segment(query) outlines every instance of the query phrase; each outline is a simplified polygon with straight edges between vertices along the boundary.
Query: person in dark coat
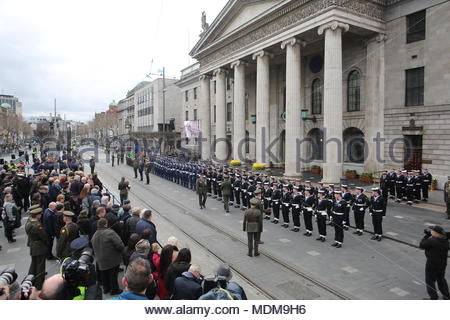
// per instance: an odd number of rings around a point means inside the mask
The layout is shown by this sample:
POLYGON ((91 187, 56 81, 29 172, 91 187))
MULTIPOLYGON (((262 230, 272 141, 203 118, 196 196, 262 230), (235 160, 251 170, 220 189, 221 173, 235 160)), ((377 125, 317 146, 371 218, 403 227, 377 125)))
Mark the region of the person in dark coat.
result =
POLYGON ((220 186, 222 194, 224 206, 224 209, 226 213, 229 213, 229 206, 230 198, 232 190, 232 186, 228 175, 225 175, 224 177, 224 181, 222 182, 220 186))
POLYGON ((425 272, 425 279, 427 287, 427 292, 432 300, 438 300, 438 294, 435 285, 436 281, 444 300, 449 300, 450 298, 448 285, 445 278, 445 274, 447 263, 447 259, 449 248, 449 242, 448 235, 441 226, 436 226, 426 229, 424 238, 420 241, 420 248, 424 249, 427 258, 425 272))
POLYGON ((88 213, 86 210, 82 210, 79 215, 77 223, 79 230, 80 236, 89 236, 91 233, 91 223, 89 218, 88 217, 88 213))
POLYGON ((44 228, 47 234, 48 238, 48 247, 47 260, 54 260, 57 258, 53 255, 52 251, 55 237, 59 232, 58 226, 56 220, 56 213, 55 215, 57 205, 54 201, 49 204, 49 207, 45 210, 43 220, 44 228))
POLYGON ((196 264, 192 264, 187 272, 183 272, 181 276, 175 279, 174 288, 174 294, 173 298, 176 300, 196 300, 202 295, 202 291, 201 280, 202 279, 200 266, 196 264))
POLYGON ((165 286, 170 293, 173 294, 175 279, 183 274, 181 273, 188 271, 191 265, 191 253, 189 249, 183 247, 179 252, 177 257, 173 263, 168 267, 167 274, 164 280, 165 286))
POLYGON ((97 263, 101 272, 103 288, 104 294, 111 293, 111 295, 117 295, 121 293, 118 284, 118 276, 119 266, 122 260, 122 256, 121 254, 124 248, 123 242, 116 232, 108 228, 108 220, 101 218, 98 222, 98 228, 91 241, 97 263))
POLYGON ((106 209, 103 207, 98 207, 96 210, 96 215, 94 215, 91 219, 90 237, 91 239, 97 230, 97 226, 98 222, 101 218, 105 218, 106 214, 106 209))
POLYGON ((136 226, 137 224, 140 220, 141 209, 139 208, 133 208, 132 212, 132 216, 127 219, 124 224, 123 231, 123 238, 125 243, 128 243, 128 241, 130 237, 133 233, 136 233, 136 226))
POLYGON ((150 244, 157 242, 157 232, 156 227, 152 221, 152 214, 151 210, 145 210, 142 215, 142 217, 137 223, 135 232, 141 235, 143 234, 144 230, 149 230, 150 232, 148 240, 149 240, 150 244))
POLYGON ((201 175, 199 179, 196 182, 196 190, 199 200, 200 209, 204 209, 207 197, 207 183, 204 175, 201 175))

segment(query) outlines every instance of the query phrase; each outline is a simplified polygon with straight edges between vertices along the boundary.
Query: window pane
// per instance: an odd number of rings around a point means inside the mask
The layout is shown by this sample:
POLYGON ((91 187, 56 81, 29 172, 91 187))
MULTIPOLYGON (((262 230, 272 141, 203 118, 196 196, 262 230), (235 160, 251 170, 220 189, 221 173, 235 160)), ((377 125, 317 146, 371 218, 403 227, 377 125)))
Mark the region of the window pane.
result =
POLYGON ((427 11, 423 10, 407 16, 406 21, 407 19, 407 43, 410 43, 414 42, 424 40, 426 36, 426 12, 427 11))
POLYGON ((406 89, 405 96, 406 94, 405 102, 406 106, 418 106, 424 104, 424 67, 419 68, 406 70, 406 89))

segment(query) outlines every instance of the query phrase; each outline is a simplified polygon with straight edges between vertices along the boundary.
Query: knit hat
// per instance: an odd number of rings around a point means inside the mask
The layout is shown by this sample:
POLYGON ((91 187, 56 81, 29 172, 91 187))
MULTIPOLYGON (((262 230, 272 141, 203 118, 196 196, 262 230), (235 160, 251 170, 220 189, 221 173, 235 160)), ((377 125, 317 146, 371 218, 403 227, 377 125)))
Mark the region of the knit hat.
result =
POLYGON ((150 245, 149 241, 145 239, 142 239, 135 245, 136 253, 141 254, 147 255, 149 253, 150 249, 150 245))

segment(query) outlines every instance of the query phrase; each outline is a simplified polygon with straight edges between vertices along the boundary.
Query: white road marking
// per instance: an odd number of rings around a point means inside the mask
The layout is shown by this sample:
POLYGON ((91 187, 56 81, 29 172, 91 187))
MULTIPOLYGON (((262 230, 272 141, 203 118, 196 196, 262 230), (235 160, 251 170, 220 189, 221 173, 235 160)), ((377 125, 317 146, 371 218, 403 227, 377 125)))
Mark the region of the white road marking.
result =
POLYGON ((430 223, 426 223, 423 225, 428 226, 434 226, 437 224, 430 223))
POLYGON ((342 270, 351 274, 354 273, 358 272, 359 270, 350 266, 348 266, 341 269, 342 270))
POLYGON ((389 291, 401 297, 403 297, 410 294, 406 291, 397 287, 395 287, 389 290, 389 291))
POLYGON ((387 232, 386 234, 391 236, 395 236, 393 237, 398 236, 398 233, 391 232, 387 232))
POLYGON ((285 243, 290 243, 291 241, 291 240, 283 238, 284 239, 279 239, 280 242, 285 243))
POLYGON ((417 285, 421 285, 423 284, 417 281, 413 280, 412 282, 417 285))
POLYGON ((11 248, 7 250, 7 254, 17 252, 21 250, 21 248, 19 247, 15 248, 11 248))
POLYGON ((316 256, 320 255, 320 253, 316 251, 310 251, 306 253, 312 256, 316 256))
POLYGON ((395 215, 397 216, 393 216, 398 219, 402 219, 405 217, 401 216, 395 215))

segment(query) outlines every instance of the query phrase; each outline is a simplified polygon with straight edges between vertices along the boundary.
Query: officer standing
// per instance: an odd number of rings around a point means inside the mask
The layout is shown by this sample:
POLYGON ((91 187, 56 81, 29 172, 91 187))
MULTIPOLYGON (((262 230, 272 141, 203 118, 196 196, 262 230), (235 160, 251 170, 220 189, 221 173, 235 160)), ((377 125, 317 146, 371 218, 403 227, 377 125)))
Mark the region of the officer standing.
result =
POLYGON ((133 162, 134 178, 137 179, 138 177, 137 173, 138 171, 139 165, 139 161, 136 157, 136 160, 135 158, 133 162))
POLYGON ((111 156, 111 159, 112 167, 114 167, 115 159, 115 153, 113 152, 111 156))
POLYGON ((352 194, 348 191, 348 185, 343 185, 341 186, 342 196, 343 200, 345 200, 347 204, 346 209, 344 214, 344 218, 343 225, 344 230, 348 230, 349 229, 350 221, 350 214, 349 216, 350 209, 353 203, 353 198, 352 194))
POLYGON ((427 230, 426 228, 424 237, 420 243, 420 248, 424 249, 427 258, 425 272, 425 279, 427 287, 427 292, 432 300, 438 300, 438 296, 435 284, 436 281, 444 300, 450 300, 449 288, 445 276, 445 272, 447 264, 447 259, 449 248, 449 242, 448 235, 441 226, 435 226, 427 230))
POLYGON ((446 202, 446 206, 447 210, 446 211, 447 215, 447 219, 450 219, 450 176, 448 176, 448 180, 445 184, 444 189, 444 202, 446 202))
POLYGON ((204 209, 207 197, 207 185, 204 174, 203 176, 202 174, 199 179, 196 182, 196 191, 198 195, 199 201, 200 209, 204 209))
POLYGON ((282 203, 282 210, 283 222, 282 227, 287 228, 289 227, 289 214, 291 207, 291 192, 289 191, 289 187, 286 183, 283 186, 283 193, 281 201, 282 203))
POLYGON ((280 210, 281 206, 282 191, 281 190, 282 185, 275 182, 274 185, 274 189, 272 195, 272 202, 273 218, 272 223, 277 224, 279 223, 280 210))
POLYGON ((364 226, 365 210, 369 207, 370 203, 369 199, 368 198, 364 193, 364 189, 361 187, 356 187, 356 193, 354 197, 354 201, 353 208, 354 215, 356 227, 356 231, 353 233, 359 236, 363 236, 364 226))
POLYGON ((248 240, 248 256, 252 257, 254 252, 254 256, 259 256, 259 252, 258 248, 261 234, 263 230, 263 219, 262 214, 260 210, 256 209, 256 205, 260 202, 256 198, 252 198, 250 201, 251 208, 246 210, 244 214, 243 227, 243 231, 247 232, 248 240))
POLYGON ((333 191, 335 199, 333 205, 333 223, 335 231, 335 242, 331 245, 337 248, 341 248, 343 243, 344 237, 343 223, 344 217, 345 212, 347 205, 346 201, 342 199, 342 191, 333 191))
POLYGON ((328 201, 325 197, 326 190, 323 190, 323 189, 318 191, 318 200, 316 210, 317 224, 318 228, 319 236, 316 240, 318 241, 325 242, 327 234, 326 229, 326 225, 327 217, 329 213, 330 205, 330 201, 328 201))
POLYGON ((428 169, 424 169, 423 173, 422 174, 422 201, 427 202, 428 198, 428 191, 433 179, 432 175, 429 173, 428 169))
POLYGON ((270 220, 271 214, 271 206, 273 189, 271 188, 270 187, 270 183, 269 181, 265 181, 264 184, 264 189, 263 193, 264 205, 265 216, 264 219, 266 220, 270 220))
POLYGON ((231 183, 227 174, 226 176, 225 174, 224 179, 220 184, 221 192, 223 200, 224 206, 224 210, 227 212, 225 213, 229 213, 229 205, 230 197, 232 190, 232 188, 231 183))
POLYGON ((313 225, 312 222, 312 217, 314 210, 316 206, 316 201, 314 197, 311 193, 312 190, 308 187, 309 188, 305 188, 304 194, 305 198, 303 204, 303 215, 305 224, 306 232, 303 234, 308 237, 312 236, 313 225))
POLYGON ((239 174, 236 174, 236 178, 233 184, 233 188, 235 203, 235 208, 240 208, 241 204, 241 200, 240 189, 242 183, 241 178, 239 174))
POLYGON ((150 181, 150 176, 151 166, 149 161, 145 161, 144 171, 146 179, 146 184, 149 185, 150 181))
POLYGON ((385 216, 386 205, 384 201, 381 196, 381 190, 378 188, 372 188, 371 206, 370 210, 372 218, 372 221, 374 229, 374 236, 370 239, 380 241, 382 240, 382 224, 383 216, 385 216))
POLYGON ((89 162, 90 167, 91 171, 92 176, 93 175, 95 170, 95 161, 94 157, 91 157, 90 161, 89 162))
POLYGON ((63 221, 65 222, 65 226, 61 228, 59 238, 58 238, 56 250, 57 256, 62 262, 66 257, 70 256, 71 251, 70 249, 70 245, 73 240, 79 237, 79 230, 77 225, 72 221, 75 216, 73 212, 67 211, 63 211, 63 221))
POLYGON ((46 255, 48 251, 47 244, 48 238, 43 226, 39 221, 40 221, 42 214, 42 208, 37 208, 30 211, 31 218, 27 221, 25 226, 25 230, 28 236, 28 241, 27 245, 30 247, 31 263, 28 273, 34 275, 33 285, 39 290, 42 290, 42 285, 44 281, 45 275, 45 269, 46 255))
POLYGON ((389 198, 391 199, 395 199, 395 197, 396 173, 394 169, 391 169, 391 170, 388 175, 388 180, 389 198))

